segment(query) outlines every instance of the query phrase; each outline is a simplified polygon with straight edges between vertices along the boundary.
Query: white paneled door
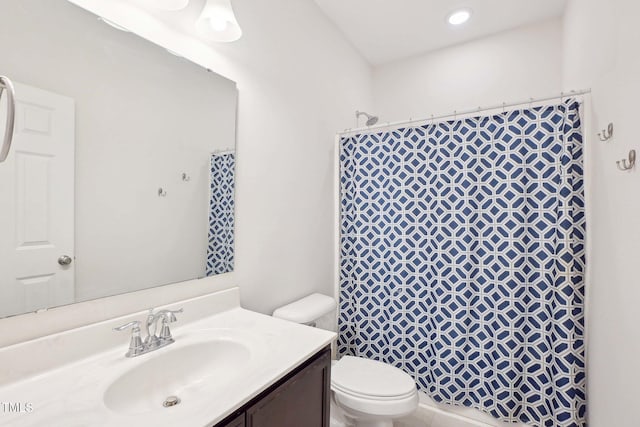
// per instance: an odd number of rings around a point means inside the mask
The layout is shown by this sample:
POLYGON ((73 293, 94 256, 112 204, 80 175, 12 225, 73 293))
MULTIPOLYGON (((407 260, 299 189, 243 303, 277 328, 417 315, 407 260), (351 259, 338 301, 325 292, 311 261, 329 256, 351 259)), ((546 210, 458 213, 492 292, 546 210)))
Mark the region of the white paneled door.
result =
MULTIPOLYGON (((21 84, 15 84, 16 96, 16 120, 14 140, 10 155, 6 162, 0 164, 0 317, 32 311, 42 308, 71 303, 74 298, 74 166, 75 126, 75 107, 73 99, 21 84)), ((6 99, 0 100, 0 134, 4 134, 6 111, 6 99)))

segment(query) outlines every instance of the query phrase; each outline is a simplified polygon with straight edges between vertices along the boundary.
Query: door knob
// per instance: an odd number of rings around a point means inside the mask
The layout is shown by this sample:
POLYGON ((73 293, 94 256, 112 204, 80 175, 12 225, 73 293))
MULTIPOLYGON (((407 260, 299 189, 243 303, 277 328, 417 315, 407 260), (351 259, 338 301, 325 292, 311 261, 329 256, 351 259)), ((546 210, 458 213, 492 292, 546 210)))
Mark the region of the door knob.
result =
POLYGON ((71 264, 73 260, 70 256, 65 255, 58 257, 58 261, 59 265, 63 266, 67 266, 71 264))

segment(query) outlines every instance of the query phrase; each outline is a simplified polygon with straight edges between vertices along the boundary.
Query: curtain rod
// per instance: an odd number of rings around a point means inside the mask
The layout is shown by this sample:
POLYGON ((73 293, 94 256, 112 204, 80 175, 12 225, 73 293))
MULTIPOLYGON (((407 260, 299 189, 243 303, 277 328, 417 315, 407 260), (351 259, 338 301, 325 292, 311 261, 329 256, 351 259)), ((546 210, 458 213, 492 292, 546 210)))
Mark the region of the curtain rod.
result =
POLYGON ((568 98, 575 96, 579 96, 591 93, 591 89, 587 89, 577 91, 573 90, 569 92, 562 92, 558 95, 549 96, 540 98, 531 98, 522 101, 498 104, 493 106, 483 107, 461 111, 454 111, 450 113, 418 119, 412 119, 400 121, 383 123, 383 124, 366 127, 346 129, 342 132, 338 132, 338 135, 342 135, 354 133, 375 131, 375 130, 401 126, 415 123, 426 122, 430 122, 458 116, 463 116, 491 110, 505 109, 518 106, 554 100, 568 98))
POLYGON ((235 153, 235 149, 231 148, 224 148, 226 149, 214 150, 212 153, 211 151, 211 155, 223 155, 235 153))

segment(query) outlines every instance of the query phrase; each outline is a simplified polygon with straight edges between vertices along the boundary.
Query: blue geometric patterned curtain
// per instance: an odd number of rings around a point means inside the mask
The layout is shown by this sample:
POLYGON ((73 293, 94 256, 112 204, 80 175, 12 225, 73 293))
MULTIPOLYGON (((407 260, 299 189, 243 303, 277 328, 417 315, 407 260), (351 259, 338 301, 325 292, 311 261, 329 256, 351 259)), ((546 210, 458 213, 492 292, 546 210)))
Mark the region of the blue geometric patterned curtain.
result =
POLYGON ((585 268, 585 209, 582 142, 579 105, 575 100, 557 105, 518 110, 505 113, 346 137, 341 140, 341 215, 339 352, 383 361, 401 368, 415 378, 418 388, 439 402, 476 407, 508 422, 520 421, 537 426, 584 426, 586 409, 585 382, 584 280, 585 268))
POLYGON ((211 182, 208 249, 206 267, 206 275, 210 276, 234 271, 234 234, 235 186, 235 153, 227 153, 225 154, 212 154, 211 159, 211 182))

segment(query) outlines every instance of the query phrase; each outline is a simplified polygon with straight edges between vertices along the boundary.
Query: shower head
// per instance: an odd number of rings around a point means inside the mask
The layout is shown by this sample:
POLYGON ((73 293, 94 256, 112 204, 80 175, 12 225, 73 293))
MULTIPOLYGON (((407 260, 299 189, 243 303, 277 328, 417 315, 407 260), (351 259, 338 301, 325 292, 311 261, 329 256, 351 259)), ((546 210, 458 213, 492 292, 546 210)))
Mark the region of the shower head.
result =
POLYGON ((377 123, 379 119, 377 116, 373 116, 365 112, 357 111, 356 112, 356 117, 358 118, 363 115, 367 117, 366 125, 368 126, 372 126, 376 124, 377 123))

